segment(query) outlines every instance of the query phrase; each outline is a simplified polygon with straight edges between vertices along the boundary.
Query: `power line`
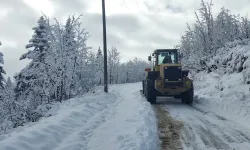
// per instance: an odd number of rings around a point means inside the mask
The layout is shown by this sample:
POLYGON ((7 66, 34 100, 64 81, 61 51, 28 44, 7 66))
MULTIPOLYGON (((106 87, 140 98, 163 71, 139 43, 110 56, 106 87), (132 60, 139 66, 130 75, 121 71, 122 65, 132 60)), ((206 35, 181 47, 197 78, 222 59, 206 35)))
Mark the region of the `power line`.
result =
POLYGON ((138 8, 140 12, 142 12, 137 2, 137 0, 135 0, 137 7, 138 8))
POLYGON ((131 12, 128 6, 127 7, 127 2, 126 4, 125 0, 123 0, 124 3, 128 10, 131 12))
MULTIPOLYGON (((140 8, 138 3, 137 0, 132 1, 136 3, 136 5, 137 9, 141 12, 142 12, 141 8, 140 8)), ((129 3, 124 0, 123 1, 123 2, 128 10, 129 10, 130 13, 131 11, 128 6, 127 3, 129 3)), ((131 2, 130 0, 129 2, 131 2)))

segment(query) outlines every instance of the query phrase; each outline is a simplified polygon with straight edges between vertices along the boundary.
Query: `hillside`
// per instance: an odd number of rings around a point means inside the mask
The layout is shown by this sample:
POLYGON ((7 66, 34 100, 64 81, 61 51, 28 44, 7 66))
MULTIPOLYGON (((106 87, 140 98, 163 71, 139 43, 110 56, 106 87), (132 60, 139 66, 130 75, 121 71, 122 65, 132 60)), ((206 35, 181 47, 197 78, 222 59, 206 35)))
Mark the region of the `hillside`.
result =
POLYGON ((249 86, 250 60, 250 45, 249 41, 236 41, 232 43, 228 43, 226 47, 219 49, 219 53, 208 62, 209 66, 213 66, 212 72, 208 73, 207 74, 207 70, 202 72, 196 73, 192 76, 195 81, 195 92, 197 100, 196 105, 200 107, 205 111, 210 110, 218 114, 222 114, 228 118, 239 122, 243 124, 247 127, 249 127, 250 113, 250 90, 249 86))

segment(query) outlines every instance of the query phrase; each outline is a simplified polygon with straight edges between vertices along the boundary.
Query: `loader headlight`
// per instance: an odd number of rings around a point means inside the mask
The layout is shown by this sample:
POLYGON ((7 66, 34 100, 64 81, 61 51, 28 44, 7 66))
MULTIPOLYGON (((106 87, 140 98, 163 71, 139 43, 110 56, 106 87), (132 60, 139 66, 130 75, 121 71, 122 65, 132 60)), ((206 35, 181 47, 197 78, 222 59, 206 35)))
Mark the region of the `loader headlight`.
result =
POLYGON ((157 83, 156 81, 156 87, 162 87, 162 82, 158 81, 157 83))
POLYGON ((188 80, 184 83, 188 86, 192 85, 190 84, 192 83, 188 80))

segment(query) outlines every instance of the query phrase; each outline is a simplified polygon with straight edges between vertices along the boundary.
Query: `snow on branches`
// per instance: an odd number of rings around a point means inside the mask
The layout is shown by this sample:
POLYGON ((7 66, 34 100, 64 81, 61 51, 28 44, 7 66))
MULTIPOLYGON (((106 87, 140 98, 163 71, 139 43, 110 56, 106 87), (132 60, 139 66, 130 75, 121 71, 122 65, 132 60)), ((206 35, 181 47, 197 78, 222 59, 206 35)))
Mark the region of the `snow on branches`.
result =
POLYGON ((250 38, 250 23, 249 19, 245 18, 240 18, 240 16, 231 14, 229 10, 222 7, 218 15, 215 18, 212 14, 212 6, 213 6, 212 2, 208 3, 205 3, 204 0, 201 0, 201 7, 197 13, 195 12, 196 19, 195 23, 191 25, 187 24, 187 30, 181 38, 181 43, 178 47, 180 48, 183 61, 188 68, 198 71, 206 70, 210 73, 212 67, 217 64, 208 65, 209 61, 218 54, 219 49, 225 47, 228 42, 232 42, 238 40, 243 41, 250 38))
MULTIPOLYGON (((3 89, 4 88, 4 84, 5 80, 3 74, 7 74, 6 73, 4 70, 2 65, 4 64, 3 54, 0 52, 0 93, 2 88, 3 89)), ((0 42, 0 47, 2 44, 0 40, 0 42)))

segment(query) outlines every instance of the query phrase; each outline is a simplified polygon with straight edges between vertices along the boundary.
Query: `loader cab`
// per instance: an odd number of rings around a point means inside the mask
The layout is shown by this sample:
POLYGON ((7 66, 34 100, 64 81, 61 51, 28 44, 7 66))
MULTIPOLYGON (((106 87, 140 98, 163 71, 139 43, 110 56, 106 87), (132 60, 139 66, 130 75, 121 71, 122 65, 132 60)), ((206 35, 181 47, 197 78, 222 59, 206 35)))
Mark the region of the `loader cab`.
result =
POLYGON ((179 54, 177 49, 156 49, 152 54, 151 56, 148 56, 148 61, 151 61, 152 63, 152 71, 159 71, 159 66, 163 64, 163 65, 166 64, 170 64, 168 65, 175 64, 179 64, 181 63, 179 58, 179 54))
POLYGON ((178 53, 177 50, 169 50, 165 51, 167 50, 160 51, 160 50, 155 53, 157 54, 156 63, 157 65, 164 64, 175 64, 179 63, 178 57, 178 53))

